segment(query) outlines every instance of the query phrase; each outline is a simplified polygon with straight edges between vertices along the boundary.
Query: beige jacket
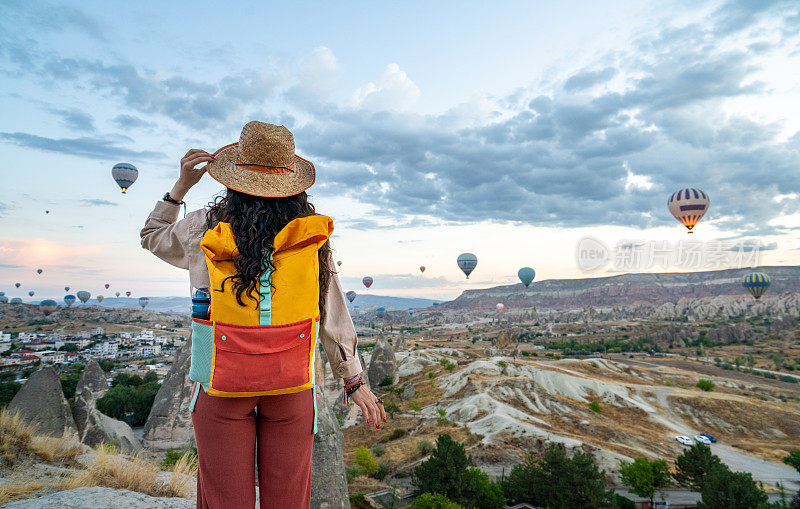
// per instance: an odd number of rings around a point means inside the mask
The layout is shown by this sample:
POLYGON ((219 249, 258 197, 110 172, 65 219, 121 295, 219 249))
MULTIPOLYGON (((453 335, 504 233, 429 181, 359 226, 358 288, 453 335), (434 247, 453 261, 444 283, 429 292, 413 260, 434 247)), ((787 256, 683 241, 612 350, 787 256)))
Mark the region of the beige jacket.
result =
MULTIPOLYGON (((188 213, 185 218, 178 220, 180 206, 160 200, 148 217, 144 226, 140 233, 142 246, 163 260, 179 268, 188 269, 191 286, 195 288, 210 287, 210 282, 204 254, 200 247, 200 243, 206 231, 206 211, 202 209, 188 213)), ((362 372, 362 368, 357 351, 357 337, 336 272, 333 260, 329 258, 329 263, 334 272, 325 301, 325 317, 320 324, 320 340, 326 353, 335 377, 344 378, 353 376, 362 372)))

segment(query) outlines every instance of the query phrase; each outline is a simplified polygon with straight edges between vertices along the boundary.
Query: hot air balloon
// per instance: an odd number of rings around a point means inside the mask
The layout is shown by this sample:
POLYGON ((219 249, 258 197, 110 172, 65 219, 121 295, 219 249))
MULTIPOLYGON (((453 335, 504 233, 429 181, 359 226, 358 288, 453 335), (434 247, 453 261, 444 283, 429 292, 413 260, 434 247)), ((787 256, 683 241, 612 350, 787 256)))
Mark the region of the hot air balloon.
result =
POLYGON ((518 276, 519 278, 526 288, 531 284, 535 277, 535 272, 533 268, 527 267, 522 267, 518 272, 518 276))
POLYGON ((0 296, 0 303, 4 304, 7 303, 8 303, 9 299, 5 295, 1 295, 3 296, 0 296))
POLYGON ((138 179, 138 171, 136 167, 129 163, 117 163, 112 168, 112 176, 121 189, 123 194, 126 193, 127 189, 138 179))
POLYGON ((413 316, 414 308, 408 308, 408 314, 409 316, 413 316))
POLYGON ((382 317, 385 315, 386 309, 385 307, 379 307, 377 310, 377 315, 378 317, 382 317))
POLYGON ((118 298, 120 297, 121 293, 119 292, 115 292, 115 296, 118 298))
POLYGON ((126 291, 126 296, 129 297, 131 296, 132 292, 128 291, 126 291))
POLYGON ((76 301, 76 297, 75 296, 70 294, 71 295, 66 295, 63 299, 68 308, 76 301))
POLYGON ((373 278, 369 276, 367 276, 362 279, 362 282, 368 290, 373 283, 373 278))
POLYGON ((497 303, 496 308, 497 308, 497 312, 500 313, 504 310, 504 304, 502 303, 497 303))
POLYGON ((337 261, 337 266, 341 266, 342 265, 342 261, 337 261))
POLYGON ((356 292, 352 291, 349 291, 345 294, 348 301, 352 303, 355 299, 357 295, 356 292))
POLYGON ((110 285, 110 284, 107 283, 104 285, 106 289, 109 289, 110 285))
POLYGON ((0 296, 5 296, 5 292, 4 291, 0 291, 0 296))
POLYGON ((37 269, 37 274, 42 274, 43 270, 44 269, 39 268, 41 269, 37 269))
POLYGON ((33 295, 34 297, 35 293, 34 291, 30 291, 29 290, 28 295, 32 297, 33 295))
POLYGON ((69 286, 65 286, 64 288, 65 292, 67 292, 71 289, 70 288, 69 286))
POLYGON ((693 228, 708 210, 710 203, 709 197, 701 190, 697 189, 687 188, 673 193, 668 202, 669 209, 673 216, 691 232, 693 228))
POLYGON ((143 310, 147 305, 149 301, 150 300, 146 297, 140 297, 138 301, 143 310))
POLYGON ((40 302, 39 306, 39 310, 42 311, 45 316, 47 316, 57 309, 57 304, 53 299, 48 299, 40 302))
POLYGON ((16 298, 12 298, 10 302, 12 304, 20 304, 22 303, 22 299, 18 297, 14 297, 16 298))
POLYGON ((81 302, 85 304, 90 298, 91 297, 91 293, 87 291, 80 291, 76 293, 77 297, 81 302))
POLYGON ((424 266, 420 266, 419 269, 421 273, 424 273, 426 269, 426 267, 424 266))
POLYGON ((743 287, 757 300, 765 293, 770 286, 771 282, 769 277, 766 274, 758 272, 753 272, 744 276, 742 283, 743 287))
POLYGON ((48 214, 51 212, 48 210, 45 211, 47 215, 48 214))
POLYGON ((21 286, 21 283, 17 282, 16 284, 15 282, 15 287, 18 288, 21 286))
POLYGON ((98 303, 102 303, 103 299, 104 301, 104 296, 102 295, 98 295, 96 298, 98 302, 98 303))
POLYGON ((457 263, 459 267, 465 274, 467 279, 477 265, 477 258, 474 254, 470 253, 464 253, 458 256, 457 263))

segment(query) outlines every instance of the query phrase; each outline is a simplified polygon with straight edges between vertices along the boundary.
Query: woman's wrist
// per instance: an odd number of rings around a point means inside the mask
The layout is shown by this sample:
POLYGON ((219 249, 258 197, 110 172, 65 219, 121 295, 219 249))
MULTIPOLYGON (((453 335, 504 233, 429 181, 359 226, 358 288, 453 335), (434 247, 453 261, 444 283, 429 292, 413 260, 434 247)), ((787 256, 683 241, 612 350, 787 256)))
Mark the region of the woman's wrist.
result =
POLYGON ((183 201, 183 199, 191 187, 190 185, 187 185, 179 180, 175 184, 172 189, 169 193, 171 198, 177 201, 183 201))

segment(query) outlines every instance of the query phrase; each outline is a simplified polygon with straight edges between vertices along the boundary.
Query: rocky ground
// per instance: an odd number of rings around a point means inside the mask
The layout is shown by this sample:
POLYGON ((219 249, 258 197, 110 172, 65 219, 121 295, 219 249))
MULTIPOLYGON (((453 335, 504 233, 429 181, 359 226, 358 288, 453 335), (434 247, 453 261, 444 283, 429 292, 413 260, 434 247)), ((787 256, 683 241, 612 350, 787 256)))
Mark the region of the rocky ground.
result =
POLYGON ((800 448, 800 386, 746 374, 731 379, 729 371, 686 360, 649 362, 645 356, 634 360, 624 356, 601 358, 553 360, 506 356, 496 349, 483 350, 464 344, 457 348, 428 348, 421 343, 397 355, 399 377, 397 394, 413 386, 413 396, 403 398, 387 390, 383 399, 395 402, 400 410, 380 433, 351 418, 345 422, 346 459, 351 462, 354 449, 360 445, 372 447, 381 442, 384 453, 377 459, 389 464, 394 475, 381 482, 358 476, 351 484, 351 491, 371 491, 392 484, 407 485, 407 472, 422 459, 415 445, 421 440, 435 440, 437 433, 450 432, 466 443, 477 465, 498 477, 531 452, 541 450, 549 442, 561 442, 569 448, 590 451, 614 483, 620 460, 641 456, 664 459, 671 463, 684 449, 673 437, 709 432, 720 438, 711 448, 734 470, 748 471, 769 486, 781 481, 788 489, 800 489, 800 478, 794 470, 779 461, 789 450, 800 448), (700 377, 713 380, 718 386, 713 392, 704 392, 694 386, 700 377), (386 441, 398 429, 403 430, 403 436, 386 441), (590 402, 599 402, 599 413, 589 408, 590 402))

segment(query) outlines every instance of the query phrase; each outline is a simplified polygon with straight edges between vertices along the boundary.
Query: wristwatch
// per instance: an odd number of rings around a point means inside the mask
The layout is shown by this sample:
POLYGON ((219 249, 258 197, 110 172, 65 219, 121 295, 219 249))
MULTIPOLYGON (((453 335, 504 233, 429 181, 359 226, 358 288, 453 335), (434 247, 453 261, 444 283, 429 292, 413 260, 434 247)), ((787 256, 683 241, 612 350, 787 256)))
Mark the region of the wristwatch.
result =
POLYGON ((186 202, 182 201, 178 201, 171 197, 168 191, 163 197, 163 200, 170 203, 178 205, 184 204, 186 202))

